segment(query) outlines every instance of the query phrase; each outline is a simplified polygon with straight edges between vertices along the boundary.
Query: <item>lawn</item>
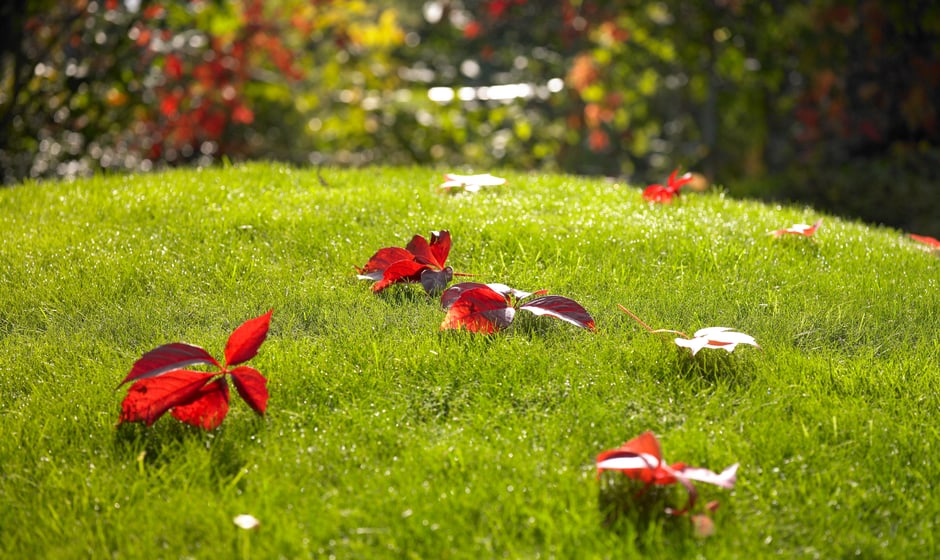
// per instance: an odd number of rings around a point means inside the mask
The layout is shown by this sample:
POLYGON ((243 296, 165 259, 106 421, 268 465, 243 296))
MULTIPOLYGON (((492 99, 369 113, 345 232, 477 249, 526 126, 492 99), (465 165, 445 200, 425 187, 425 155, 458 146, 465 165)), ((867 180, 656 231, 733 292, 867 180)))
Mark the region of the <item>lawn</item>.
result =
POLYGON ((271 164, 25 185, 0 190, 0 556, 6 558, 538 558, 706 557, 926 558, 939 555, 940 405, 940 258, 898 231, 824 216, 810 208, 772 207, 711 192, 686 194, 669 206, 643 202, 637 185, 559 175, 504 173, 510 184, 463 197, 437 194, 440 172, 422 168, 300 169, 271 164), (116 426, 127 386, 114 390, 139 356, 161 344, 186 340, 219 358, 234 327, 273 309, 269 337, 249 364, 267 376, 270 399, 265 417, 258 417, 233 391, 231 409, 220 427, 207 433, 167 415, 148 428, 136 422, 116 426), (355 272, 376 250, 445 228, 452 235, 448 264, 480 281, 567 296, 580 302, 597 321, 594 333, 548 317, 524 316, 495 336, 438 330, 445 313, 418 285, 395 285, 376 295, 355 272), (688 517, 669 517, 661 507, 685 503, 681 486, 638 496, 635 483, 616 471, 597 477, 595 457, 649 429, 659 436, 665 459, 718 470, 739 462, 737 485, 730 490, 700 484, 701 502, 719 500, 711 538, 696 536, 688 517), (616 305, 628 307, 652 327, 685 331, 721 325, 752 335, 761 347, 691 352, 642 328, 616 305), (769 231, 824 217, 814 237, 767 235, 769 231), (232 523, 237 514, 252 514, 262 525, 249 532, 232 523))

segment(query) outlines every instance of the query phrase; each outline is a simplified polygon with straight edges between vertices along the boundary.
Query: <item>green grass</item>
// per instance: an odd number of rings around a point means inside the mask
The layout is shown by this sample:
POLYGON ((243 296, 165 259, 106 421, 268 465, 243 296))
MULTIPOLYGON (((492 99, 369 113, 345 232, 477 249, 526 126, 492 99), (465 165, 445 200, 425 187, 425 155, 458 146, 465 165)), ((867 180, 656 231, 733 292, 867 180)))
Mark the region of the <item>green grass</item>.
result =
MULTIPOLYGON (((432 192, 440 173, 425 169, 323 170, 324 186, 314 171, 259 164, 241 167, 25 185, 0 191, 0 556, 6 558, 299 558, 404 558, 845 557, 888 558, 937 557, 940 504, 935 498, 940 477, 939 259, 896 232, 828 217, 814 239, 773 239, 765 232, 821 216, 809 208, 774 208, 713 193, 687 196, 671 207, 643 204, 637 188, 566 176, 506 173, 510 186, 468 197, 441 197, 432 192), (165 342, 190 341, 220 357, 228 334, 238 323, 274 308, 270 337, 250 364, 268 376, 271 395, 267 417, 259 418, 236 397, 222 427, 208 434, 165 417, 148 429, 136 424, 115 427, 125 389, 112 391, 139 355, 165 342), (397 286, 377 296, 353 273, 374 251, 438 229, 450 229, 454 242, 448 264, 481 280, 570 296, 595 315, 595 334, 558 321, 525 317, 497 337, 437 331, 444 312, 416 286, 397 286), (740 461, 738 484, 732 491, 700 486, 704 499, 720 499, 715 537, 696 539, 685 520, 638 516, 620 477, 595 478, 594 457, 648 429, 660 436, 666 459, 719 470, 740 461), (615 307, 620 302, 656 328, 732 327, 754 336, 762 348, 741 347, 732 355, 704 349, 697 358, 646 332, 615 307), (252 513, 263 525, 251 533, 234 527, 232 517, 252 513)), ((667 498, 681 504, 678 489, 667 498)))

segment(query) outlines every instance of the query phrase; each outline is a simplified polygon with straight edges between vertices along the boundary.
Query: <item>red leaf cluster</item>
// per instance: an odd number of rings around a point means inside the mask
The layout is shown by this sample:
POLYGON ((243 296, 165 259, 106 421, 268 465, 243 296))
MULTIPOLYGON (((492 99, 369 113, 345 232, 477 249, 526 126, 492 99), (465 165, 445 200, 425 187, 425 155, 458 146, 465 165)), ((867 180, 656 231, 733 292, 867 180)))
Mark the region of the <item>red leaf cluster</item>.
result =
POLYGON ((451 246, 450 231, 444 230, 431 233, 430 243, 422 235, 415 235, 405 248, 389 247, 383 248, 376 252, 363 267, 356 267, 360 279, 365 279, 378 281, 372 286, 372 292, 379 292, 396 283, 420 283, 428 294, 441 293, 454 276, 453 268, 445 265, 451 246))
POLYGON ((513 322, 517 309, 528 311, 538 316, 545 315, 559 319, 588 330, 595 330, 595 321, 584 307, 572 299, 554 295, 544 295, 544 290, 532 293, 516 290, 502 284, 486 284, 474 282, 464 282, 453 286, 444 291, 441 297, 442 307, 448 311, 441 325, 440 330, 458 330, 465 329, 472 332, 493 333, 507 327, 513 322), (539 297, 528 301, 523 301, 534 295, 539 297))
POLYGON ((678 168, 670 174, 667 181, 667 185, 655 184, 650 185, 643 191, 643 198, 648 201, 664 204, 672 202, 673 198, 679 196, 679 192, 682 186, 692 181, 694 177, 691 172, 687 173, 677 178, 678 168))
POLYGON ((267 381, 258 370, 241 364, 254 357, 267 336, 272 310, 265 314, 245 322, 233 331, 227 342, 224 353, 224 363, 220 364, 214 357, 201 347, 179 342, 163 345, 146 353, 134 363, 131 370, 119 386, 133 382, 123 402, 119 423, 140 421, 149 426, 169 411, 180 421, 209 430, 221 424, 227 414, 230 400, 227 377, 230 376, 239 395, 261 416, 265 413, 269 395, 266 386, 267 381), (215 372, 194 371, 185 368, 199 364, 217 367, 215 372))
POLYGON ((693 482, 702 482, 728 489, 733 488, 736 482, 736 475, 739 464, 735 463, 719 473, 703 468, 692 467, 680 462, 669 464, 663 460, 659 443, 653 432, 647 431, 616 448, 599 453, 596 462, 599 477, 603 470, 614 470, 622 472, 628 477, 641 482, 646 485, 669 485, 678 483, 683 485, 689 493, 688 504, 680 510, 669 510, 673 515, 687 514, 693 507, 697 497, 697 492, 693 482))

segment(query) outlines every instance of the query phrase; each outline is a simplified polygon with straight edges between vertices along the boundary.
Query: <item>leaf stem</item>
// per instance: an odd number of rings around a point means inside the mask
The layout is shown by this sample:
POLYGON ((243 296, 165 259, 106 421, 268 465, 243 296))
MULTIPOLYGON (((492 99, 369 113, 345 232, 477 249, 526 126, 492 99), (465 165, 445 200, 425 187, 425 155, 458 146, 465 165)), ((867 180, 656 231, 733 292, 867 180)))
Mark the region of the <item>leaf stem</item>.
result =
POLYGON ((649 332, 652 333, 654 332, 652 328, 648 325, 635 314, 620 304, 617 304, 621 310, 629 315, 649 332))

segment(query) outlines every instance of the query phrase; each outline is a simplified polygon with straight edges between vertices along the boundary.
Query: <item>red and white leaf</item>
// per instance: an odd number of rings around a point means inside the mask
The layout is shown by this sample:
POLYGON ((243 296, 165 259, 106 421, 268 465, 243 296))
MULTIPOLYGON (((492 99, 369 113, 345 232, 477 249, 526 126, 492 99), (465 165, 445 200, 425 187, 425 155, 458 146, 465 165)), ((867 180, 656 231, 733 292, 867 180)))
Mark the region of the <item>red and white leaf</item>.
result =
POLYGON ((119 423, 143 421, 149 427, 165 413, 174 407, 186 405, 201 397, 202 388, 217 374, 184 370, 175 370, 156 377, 139 379, 132 385, 123 401, 119 423))
POLYGON ((229 390, 227 382, 223 376, 201 387, 196 399, 187 404, 175 406, 170 413, 180 421, 207 430, 211 430, 219 426, 227 414, 229 407, 229 390))
POLYGON ((213 365, 221 367, 214 357, 201 347, 184 343, 170 343, 154 349, 146 353, 134 363, 131 370, 121 382, 118 387, 130 381, 158 376, 171 371, 183 369, 195 365, 202 364, 213 365))
POLYGON ((459 330, 463 328, 473 332, 492 333, 510 325, 515 315, 515 309, 511 307, 506 296, 485 286, 464 291, 451 305, 441 325, 441 330, 452 329, 459 330))
POLYGON ((752 336, 743 333, 737 332, 725 327, 710 327, 694 332, 692 338, 676 338, 675 342, 678 346, 689 348, 694 356, 700 350, 704 348, 710 348, 715 349, 720 348, 732 353, 738 344, 746 344, 760 348, 752 336))
POLYGON ((659 442, 652 432, 647 431, 617 448, 603 452, 597 457, 596 463, 598 471, 605 470, 619 470, 629 477, 647 484, 667 485, 677 481, 670 467, 662 460, 659 442))
POLYGON ((590 330, 594 330, 595 326, 594 320, 584 307, 570 298, 554 295, 549 295, 534 299, 521 306, 520 309, 526 310, 538 316, 547 315, 567 322, 579 327, 590 330))
POLYGON ((260 415, 265 414, 269 394, 266 387, 267 381, 265 377, 257 370, 248 366, 238 366, 230 372, 235 386, 238 393, 247 404, 260 415))
POLYGON ((596 462, 599 476, 602 470, 619 470, 629 477, 647 484, 666 485, 677 483, 681 484, 688 490, 689 498, 686 507, 680 510, 667 509, 673 515, 681 515, 690 511, 694 505, 697 498, 697 490, 692 482, 702 482, 729 489, 735 485, 738 464, 734 464, 717 474, 705 468, 689 467, 680 462, 669 465, 662 459, 659 443, 652 432, 647 431, 618 448, 606 451, 599 455, 596 462))
POLYGON ((269 311, 263 315, 246 321, 232 332, 227 342, 224 353, 226 361, 226 366, 233 366, 249 360, 256 355, 267 335, 273 310, 269 311))
POLYGON ((360 278, 380 279, 385 270, 394 263, 400 261, 405 260, 409 261, 415 258, 408 250, 398 247, 388 247, 381 249, 375 253, 363 267, 357 268, 360 278), (378 273, 378 277, 374 276, 378 273))
POLYGON ((800 223, 792 225, 788 228, 780 229, 770 232, 775 237, 779 237, 783 235, 799 235, 809 237, 813 236, 814 234, 821 225, 823 220, 820 217, 812 226, 800 223))

